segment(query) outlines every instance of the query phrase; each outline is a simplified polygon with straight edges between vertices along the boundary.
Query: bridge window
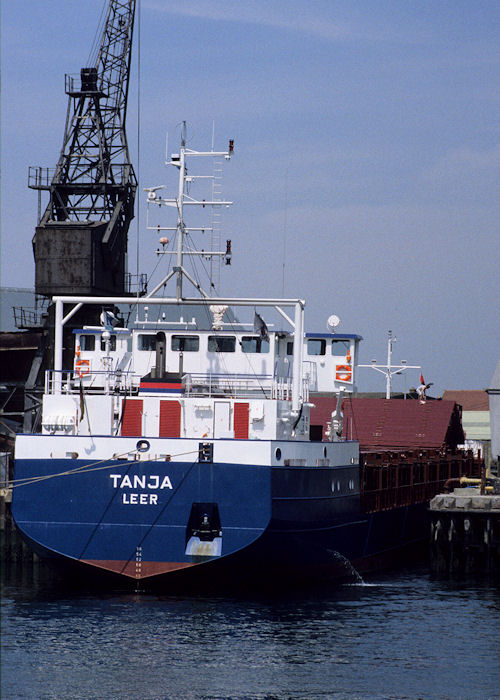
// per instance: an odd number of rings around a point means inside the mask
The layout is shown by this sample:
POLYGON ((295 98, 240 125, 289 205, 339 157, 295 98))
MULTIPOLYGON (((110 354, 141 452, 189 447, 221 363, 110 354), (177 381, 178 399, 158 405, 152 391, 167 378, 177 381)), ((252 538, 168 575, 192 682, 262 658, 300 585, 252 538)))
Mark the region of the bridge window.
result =
POLYGON ((81 351, 95 351, 95 335, 80 335, 79 339, 81 351))
POLYGON ((143 351, 154 351, 156 348, 156 336, 154 335, 138 334, 138 350, 143 351))
POLYGON ((345 357, 350 349, 350 345, 349 341, 343 340, 332 340, 332 355, 335 356, 345 357))
POLYGON ((236 340, 234 336, 208 336, 208 352, 235 352, 235 340, 236 340))
POLYGON ((269 353, 269 341, 266 340, 259 337, 249 336, 243 336, 241 339, 241 344, 242 352, 247 353, 269 353))
POLYGON ((326 339, 308 339, 307 344, 307 349, 308 355, 316 356, 319 355, 325 355, 326 351, 326 339))
POLYGON ((171 347, 172 351, 197 352, 199 349, 199 337, 195 336, 173 335, 171 341, 171 347))

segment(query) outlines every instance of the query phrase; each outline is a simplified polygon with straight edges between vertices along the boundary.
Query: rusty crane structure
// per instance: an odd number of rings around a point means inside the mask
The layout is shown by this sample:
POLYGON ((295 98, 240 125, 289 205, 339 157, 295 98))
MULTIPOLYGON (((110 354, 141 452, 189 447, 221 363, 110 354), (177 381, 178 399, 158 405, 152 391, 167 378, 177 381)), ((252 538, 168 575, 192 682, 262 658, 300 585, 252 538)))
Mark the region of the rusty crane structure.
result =
MULTIPOLYGON (((68 103, 62 148, 55 168, 29 167, 28 186, 38 191, 38 222, 33 239, 35 266, 35 291, 38 304, 46 310, 41 319, 37 310, 33 322, 17 322, 18 327, 36 333, 39 341, 26 370, 24 383, 19 376, 10 390, 9 376, 4 379, 10 391, 7 400, 12 415, 24 416, 24 431, 31 431, 39 420, 45 368, 51 363, 53 355, 52 340, 53 308, 49 301, 52 296, 60 294, 85 295, 122 295, 132 291, 126 266, 128 229, 133 218, 137 180, 130 158, 125 127, 128 97, 136 0, 109 0, 103 12, 101 26, 89 61, 78 75, 65 75, 65 89, 68 96, 68 103), (48 203, 42 215, 41 197, 44 191, 48 193, 48 203), (24 410, 19 405, 20 387, 24 388, 24 410)), ((65 332, 69 338, 75 327, 96 322, 95 318, 80 312, 67 325, 65 332)))
POLYGON ((33 240, 35 264, 35 292, 45 297, 57 294, 122 294, 128 292, 126 261, 128 227, 134 215, 134 203, 137 181, 130 159, 125 127, 136 0, 109 0, 98 49, 91 65, 82 69, 79 76, 65 75, 65 88, 69 100, 62 149, 55 169, 33 167, 29 168, 29 188, 49 193, 49 201, 42 216, 39 198, 39 220, 33 240))

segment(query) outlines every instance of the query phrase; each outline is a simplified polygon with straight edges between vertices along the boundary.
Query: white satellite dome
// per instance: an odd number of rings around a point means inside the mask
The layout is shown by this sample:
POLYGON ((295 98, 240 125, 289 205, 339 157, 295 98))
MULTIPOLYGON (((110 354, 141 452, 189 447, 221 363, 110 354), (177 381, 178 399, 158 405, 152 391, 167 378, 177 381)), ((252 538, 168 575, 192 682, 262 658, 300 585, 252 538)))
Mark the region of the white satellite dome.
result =
POLYGON ((337 315, 333 314, 328 317, 327 322, 327 328, 329 332, 334 333, 336 328, 340 323, 340 319, 337 315))

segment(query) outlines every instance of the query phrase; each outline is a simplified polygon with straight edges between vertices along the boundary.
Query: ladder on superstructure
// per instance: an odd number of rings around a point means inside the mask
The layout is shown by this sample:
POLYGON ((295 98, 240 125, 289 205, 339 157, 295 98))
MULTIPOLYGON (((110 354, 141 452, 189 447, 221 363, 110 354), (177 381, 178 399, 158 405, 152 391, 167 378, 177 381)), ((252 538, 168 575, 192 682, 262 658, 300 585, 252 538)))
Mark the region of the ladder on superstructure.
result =
MULTIPOLYGON (((211 250, 222 250, 222 238, 221 205, 216 204, 212 207, 211 216, 211 250)), ((212 201, 222 203, 222 174, 223 170, 222 163, 219 159, 214 159, 213 166, 212 195, 212 201)), ((210 288, 220 291, 221 269, 221 256, 210 256, 210 288)), ((212 145, 212 151, 215 146, 212 145)))

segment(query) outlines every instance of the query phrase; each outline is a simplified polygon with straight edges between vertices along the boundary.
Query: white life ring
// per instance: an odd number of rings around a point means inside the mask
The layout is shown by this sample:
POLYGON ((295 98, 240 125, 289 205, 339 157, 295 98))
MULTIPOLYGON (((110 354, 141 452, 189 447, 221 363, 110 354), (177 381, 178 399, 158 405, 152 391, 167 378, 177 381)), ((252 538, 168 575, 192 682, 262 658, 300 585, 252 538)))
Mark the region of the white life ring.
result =
POLYGON ((335 378, 339 381, 350 382, 352 379, 352 370, 351 366, 347 365, 336 365, 336 374, 335 378))
POLYGON ((79 377, 81 378, 86 375, 89 374, 90 370, 90 365, 89 360, 85 359, 78 359, 75 366, 76 367, 76 371, 79 377))

